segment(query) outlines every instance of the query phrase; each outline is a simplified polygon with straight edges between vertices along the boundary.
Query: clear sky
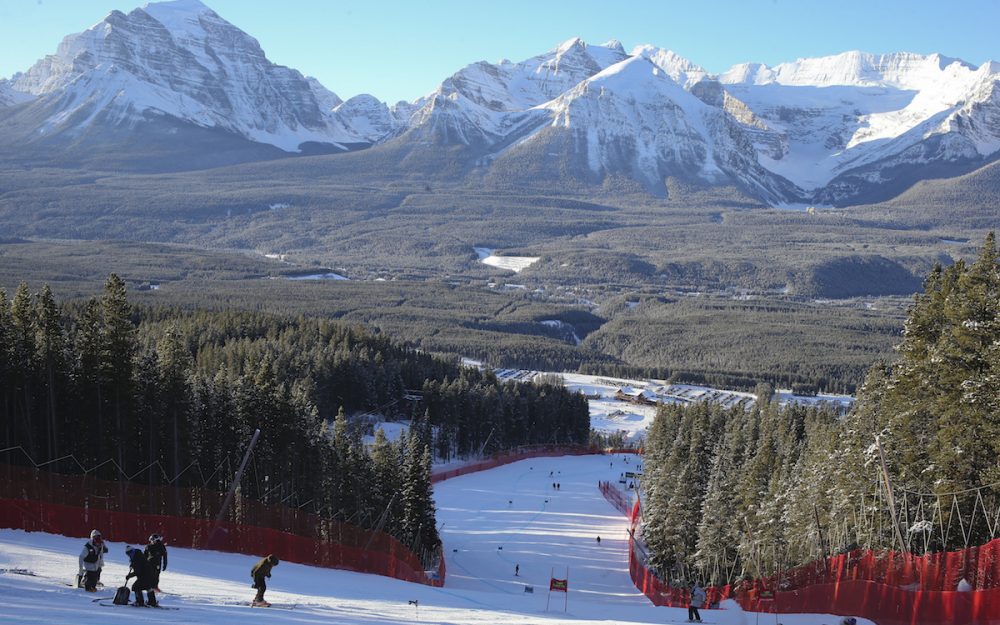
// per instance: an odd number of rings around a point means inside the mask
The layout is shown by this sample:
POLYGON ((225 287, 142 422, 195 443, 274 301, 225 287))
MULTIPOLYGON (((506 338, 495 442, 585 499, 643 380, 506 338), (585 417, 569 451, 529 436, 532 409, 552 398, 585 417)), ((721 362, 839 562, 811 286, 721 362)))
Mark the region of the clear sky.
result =
MULTIPOLYGON (((543 52, 576 35, 591 44, 618 38, 627 49, 644 42, 669 49, 717 74, 738 62, 756 61, 771 65, 804 57, 828 55, 844 51, 943 53, 977 65, 987 60, 1000 60, 1000 0, 633 0, 626 2, 605 0, 203 0, 218 14, 258 39, 270 60, 318 78, 325 86, 344 98, 368 92, 385 101, 412 100, 431 91, 444 79, 466 64, 480 60, 521 60, 543 52)), ((0 0, 0 78, 25 69, 40 57, 53 52, 64 35, 85 30, 114 9, 126 11, 145 4, 144 0, 0 0)))

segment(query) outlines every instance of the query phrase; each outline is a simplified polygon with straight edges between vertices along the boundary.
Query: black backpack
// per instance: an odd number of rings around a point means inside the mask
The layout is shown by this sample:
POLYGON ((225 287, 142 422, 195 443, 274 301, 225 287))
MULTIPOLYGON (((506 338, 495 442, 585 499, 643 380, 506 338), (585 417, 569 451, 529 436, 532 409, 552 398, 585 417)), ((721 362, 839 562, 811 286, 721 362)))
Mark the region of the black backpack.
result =
POLYGON ((117 589, 113 602, 116 605, 129 605, 130 592, 129 588, 126 586, 122 586, 117 589))

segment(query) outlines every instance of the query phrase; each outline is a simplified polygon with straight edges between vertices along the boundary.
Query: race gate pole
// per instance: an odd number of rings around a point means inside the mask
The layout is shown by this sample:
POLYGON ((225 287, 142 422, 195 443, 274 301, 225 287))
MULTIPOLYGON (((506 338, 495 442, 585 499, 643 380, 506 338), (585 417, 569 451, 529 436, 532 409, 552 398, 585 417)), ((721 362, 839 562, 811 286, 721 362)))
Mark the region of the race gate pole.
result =
POLYGON ((564 592, 565 596, 564 613, 568 611, 568 602, 569 572, 568 565, 566 571, 566 588, 564 592))
POLYGON ((547 597, 546 608, 546 612, 548 612, 551 598, 552 586, 551 581, 554 577, 554 567, 552 567, 550 574, 550 580, 549 589, 547 597))

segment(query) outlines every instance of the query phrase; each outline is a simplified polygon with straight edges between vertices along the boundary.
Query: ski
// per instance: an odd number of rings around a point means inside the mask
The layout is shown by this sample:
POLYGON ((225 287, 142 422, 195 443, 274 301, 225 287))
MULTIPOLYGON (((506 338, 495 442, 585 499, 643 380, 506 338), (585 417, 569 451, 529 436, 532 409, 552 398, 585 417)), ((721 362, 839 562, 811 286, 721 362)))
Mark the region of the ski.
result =
POLYGON ((260 606, 249 604, 242 604, 252 608, 267 609, 290 610, 294 610, 299 604, 284 605, 276 604, 270 604, 266 606, 260 606))
POLYGON ((137 605, 133 603, 125 604, 121 605, 103 601, 101 601, 97 604, 104 607, 122 607, 145 608, 163 610, 179 610, 179 607, 156 605, 158 606, 141 605, 137 605))
POLYGON ((0 570, 0 574, 10 574, 21 575, 25 576, 38 577, 38 574, 30 570, 22 568, 4 568, 0 570))

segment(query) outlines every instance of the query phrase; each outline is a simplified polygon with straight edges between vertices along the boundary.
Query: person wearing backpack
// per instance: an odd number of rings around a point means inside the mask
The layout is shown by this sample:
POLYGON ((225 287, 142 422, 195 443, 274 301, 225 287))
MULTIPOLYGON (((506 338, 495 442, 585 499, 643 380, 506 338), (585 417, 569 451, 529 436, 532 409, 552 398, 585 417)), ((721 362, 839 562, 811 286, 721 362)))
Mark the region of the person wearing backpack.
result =
POLYGON ((160 592, 158 587, 160 572, 167 569, 168 558, 167 557, 167 551, 163 541, 163 537, 158 534, 152 534, 149 538, 147 546, 144 549, 144 555, 149 563, 152 587, 155 591, 160 592))
POLYGON ((99 531, 95 528, 90 534, 90 539, 85 545, 79 557, 79 571, 78 580, 82 581, 86 592, 96 592, 97 586, 104 563, 103 556, 108 550, 99 531))
POLYGON ((691 596, 688 611, 688 622, 702 622, 698 608, 704 607, 707 596, 705 590, 696 582, 691 582, 690 588, 691 596))
POLYGON ((264 594, 266 590, 266 584, 265 579, 270 578, 273 567, 278 565, 279 561, 275 555, 270 554, 259 561, 251 570, 251 575, 254 581, 253 588, 257 588, 257 594, 251 604, 254 607, 270 607, 271 604, 264 599, 264 594))
POLYGON ((126 577, 126 582, 133 577, 137 578, 131 589, 135 595, 134 606, 144 606, 157 607, 158 603, 153 590, 152 579, 152 568, 143 551, 137 548, 126 546, 126 554, 130 562, 130 569, 126 577), (143 591, 146 591, 147 599, 143 599, 143 591))

